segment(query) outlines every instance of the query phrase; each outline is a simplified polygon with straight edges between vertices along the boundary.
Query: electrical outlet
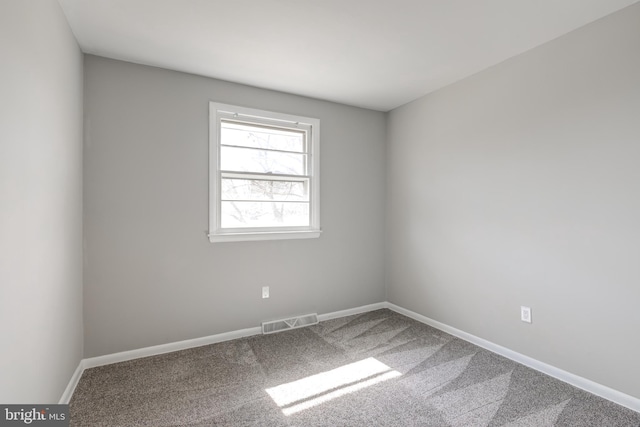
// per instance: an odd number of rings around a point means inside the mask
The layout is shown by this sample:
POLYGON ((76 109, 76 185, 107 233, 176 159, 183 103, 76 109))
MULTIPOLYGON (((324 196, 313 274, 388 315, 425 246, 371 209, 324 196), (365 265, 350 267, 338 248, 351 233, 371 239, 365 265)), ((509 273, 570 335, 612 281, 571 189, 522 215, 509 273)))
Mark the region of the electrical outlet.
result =
POLYGON ((262 298, 269 298, 269 286, 263 286, 262 289, 262 298))
POLYGON ((521 321, 528 323, 532 323, 532 320, 531 307, 521 306, 521 321))

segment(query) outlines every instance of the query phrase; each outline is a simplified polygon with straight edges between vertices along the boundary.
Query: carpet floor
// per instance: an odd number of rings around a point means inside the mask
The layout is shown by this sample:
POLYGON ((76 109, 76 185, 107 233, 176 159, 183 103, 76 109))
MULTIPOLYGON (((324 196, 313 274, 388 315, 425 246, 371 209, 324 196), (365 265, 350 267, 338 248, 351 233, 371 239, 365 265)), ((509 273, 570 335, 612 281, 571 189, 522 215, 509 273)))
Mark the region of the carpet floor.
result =
POLYGON ((382 310, 326 321, 313 326, 266 336, 261 335, 89 369, 84 372, 70 403, 71 426, 109 427, 164 426, 331 426, 575 426, 640 426, 640 414, 605 400, 426 325, 389 310, 382 310))

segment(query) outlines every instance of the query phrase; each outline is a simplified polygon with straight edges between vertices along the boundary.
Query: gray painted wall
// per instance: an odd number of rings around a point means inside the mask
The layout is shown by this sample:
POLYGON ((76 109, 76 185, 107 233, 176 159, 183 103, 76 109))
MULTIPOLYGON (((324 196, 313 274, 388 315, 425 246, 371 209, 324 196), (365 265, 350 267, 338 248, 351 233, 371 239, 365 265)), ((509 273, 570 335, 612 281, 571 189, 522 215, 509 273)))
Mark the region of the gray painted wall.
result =
POLYGON ((82 357, 82 179, 82 56, 58 3, 54 0, 37 1, 1 0, 0 5, 0 51, 3 57, 0 72, 0 218, 0 333, 2 343, 0 353, 0 403, 57 403, 82 357))
POLYGON ((85 56, 85 167, 84 171, 85 229, 85 358, 257 326, 264 320, 311 312, 325 313, 385 301, 384 280, 385 114, 221 81, 92 56, 85 56), (210 100, 321 119, 321 215, 323 234, 319 239, 258 242, 210 243, 206 235, 208 224, 208 104, 210 100), (271 286, 271 299, 261 300, 261 286, 271 286))
POLYGON ((640 93, 640 4, 635 5, 391 112, 388 124, 388 206, 387 289, 389 301, 552 365, 640 398, 638 362, 640 355, 640 309, 640 93), (519 305, 532 307, 533 325, 519 322, 519 305))

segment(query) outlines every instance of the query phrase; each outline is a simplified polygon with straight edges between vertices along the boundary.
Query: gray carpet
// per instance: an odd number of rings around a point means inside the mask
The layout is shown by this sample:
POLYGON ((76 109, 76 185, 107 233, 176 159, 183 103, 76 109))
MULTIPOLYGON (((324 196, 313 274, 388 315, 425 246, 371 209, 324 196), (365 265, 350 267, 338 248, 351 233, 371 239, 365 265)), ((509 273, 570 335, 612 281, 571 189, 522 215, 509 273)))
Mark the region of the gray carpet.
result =
POLYGON ((409 318, 385 309, 323 322, 315 326, 264 336, 257 336, 85 370, 70 403, 71 426, 155 426, 536 426, 640 426, 640 414, 597 397, 409 318))

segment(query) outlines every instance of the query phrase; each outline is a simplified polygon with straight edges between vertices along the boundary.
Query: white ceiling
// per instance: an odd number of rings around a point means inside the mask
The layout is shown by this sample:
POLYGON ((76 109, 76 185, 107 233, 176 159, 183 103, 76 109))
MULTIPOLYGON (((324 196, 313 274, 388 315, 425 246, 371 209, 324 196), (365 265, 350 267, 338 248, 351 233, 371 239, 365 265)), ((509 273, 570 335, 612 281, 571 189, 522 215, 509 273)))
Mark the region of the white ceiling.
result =
POLYGON ((638 1, 629 0, 59 0, 82 50, 87 53, 175 70, 383 111, 387 111, 548 41, 638 1))

